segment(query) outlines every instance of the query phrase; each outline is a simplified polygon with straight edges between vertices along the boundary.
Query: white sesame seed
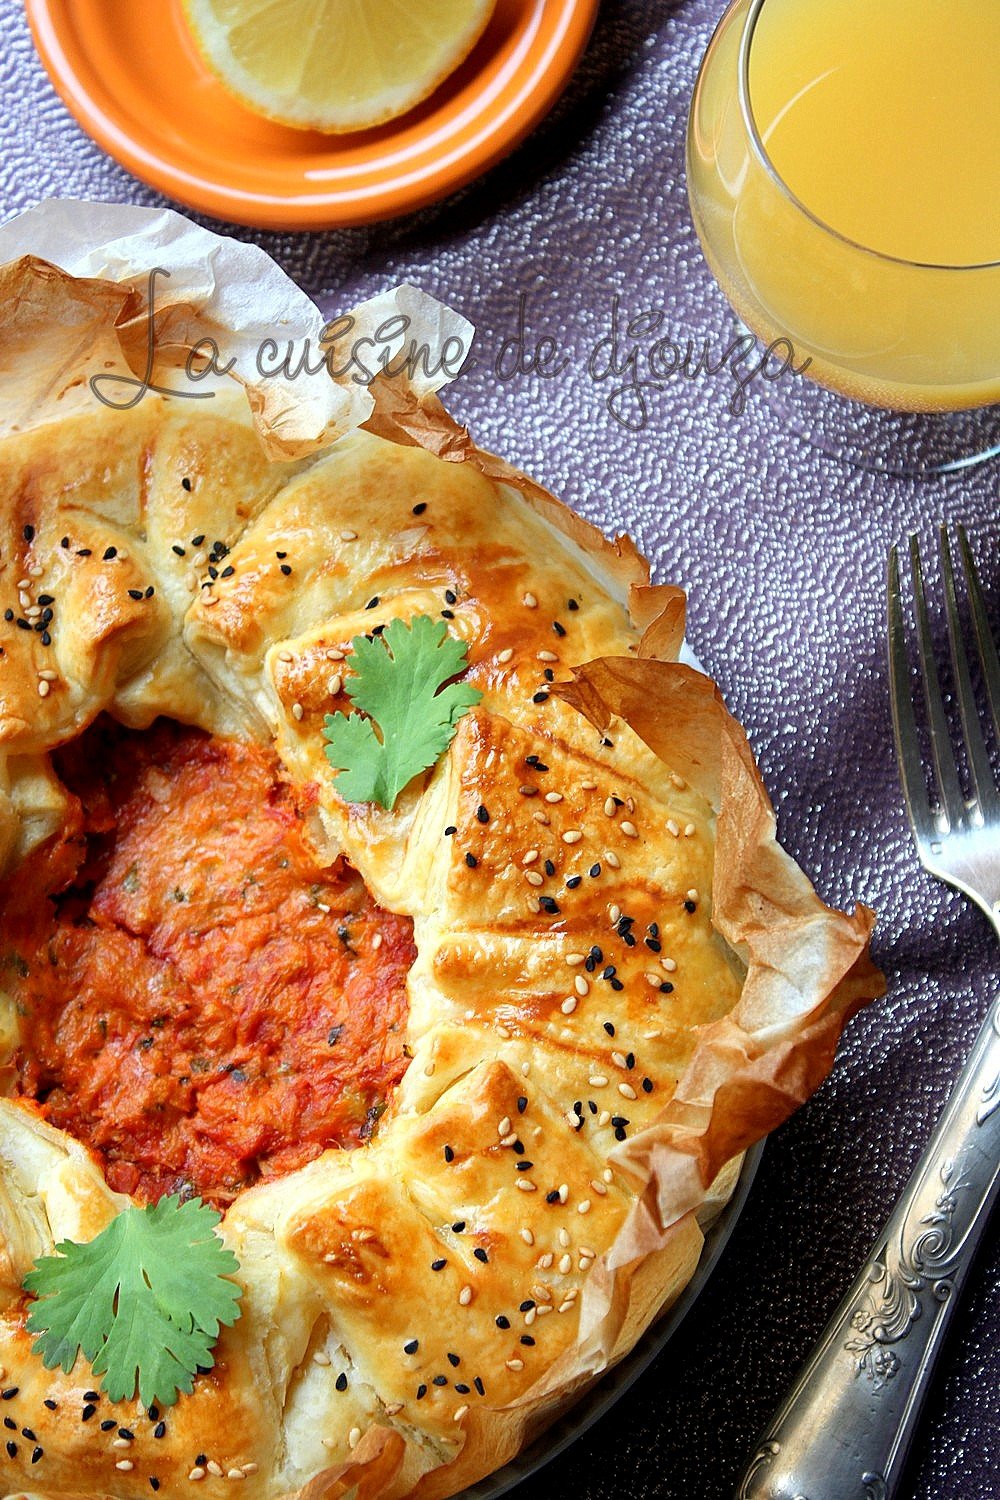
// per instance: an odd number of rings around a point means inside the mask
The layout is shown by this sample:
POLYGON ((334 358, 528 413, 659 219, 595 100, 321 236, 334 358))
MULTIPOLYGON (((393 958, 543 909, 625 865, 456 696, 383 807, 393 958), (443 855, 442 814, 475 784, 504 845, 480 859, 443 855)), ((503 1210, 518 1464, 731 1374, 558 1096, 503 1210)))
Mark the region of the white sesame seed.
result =
POLYGON ((509 1134, 511 1130, 511 1121, 509 1116, 504 1116, 498 1124, 497 1129, 498 1136, 505 1136, 509 1134))
POLYGON ((17 581, 16 587, 22 592, 30 588, 30 579, 27 577, 23 577, 17 581))
POLYGON ((360 1427, 355 1426, 350 1429, 348 1436, 348 1444, 351 1449, 356 1447, 362 1436, 360 1427))
POLYGON ((393 1416, 399 1413, 403 1408, 403 1402, 392 1402, 385 1405, 385 1413, 389 1416, 393 1416))
POLYGON ((539 1257, 536 1263, 536 1268, 545 1270, 550 1268, 553 1264, 554 1256, 552 1252, 547 1252, 539 1257))
POLYGON ((347 542, 357 539, 357 531, 346 529, 340 532, 340 539, 347 542))
POLYGON ((540 1305, 536 1310, 537 1316, 541 1317, 551 1313, 554 1309, 550 1304, 540 1305))
POLYGON ((292 715, 297 721, 301 721, 304 714, 304 710, 302 705, 299 701, 292 704, 292 715))
POLYGON ((693 823, 689 823, 685 825, 684 832, 685 837, 689 838, 694 836, 696 832, 696 825, 693 823))
POLYGON ((567 965, 575 967, 584 964, 586 957, 585 953, 573 952, 565 955, 565 961, 567 965))
POLYGON ((650 1029, 642 1034, 644 1040, 650 1040, 657 1039, 661 1034, 659 1030, 655 1029, 650 1029))
POLYGON ((571 1015, 576 1010, 578 1003, 578 998, 574 995, 566 997, 563 1001, 560 1008, 564 1015, 571 1015))
POLYGON ((582 1119, 574 1110, 570 1109, 564 1112, 564 1117, 566 1121, 573 1130, 579 1129, 582 1124, 582 1119))
POLYGON ((617 812, 617 804, 613 798, 609 796, 604 803, 604 813, 610 818, 615 817, 617 812))
POLYGON ((536 654, 538 660, 548 663, 556 663, 559 659, 557 654, 548 650, 539 650, 536 654))
POLYGON ((661 957, 660 962, 662 967, 666 972, 671 973, 675 972, 677 967, 676 961, 672 958, 668 957, 661 957))
POLYGON ((581 830, 568 830, 562 834, 563 842, 569 845, 574 845, 580 842, 584 836, 581 830))
POLYGON ((36 605, 32 605, 25 608, 24 613, 28 619, 35 620, 41 615, 41 606, 36 605))
POLYGON ((205 592, 202 597, 202 603, 203 607, 211 607, 219 603, 219 596, 205 592))
POLYGON ((564 1313, 572 1310, 575 1302, 571 1299, 567 1299, 560 1304, 557 1310, 560 1313, 564 1313))
POLYGON ((53 669, 43 669, 38 672, 38 677, 42 680, 50 682, 55 682, 59 676, 53 669))
POLYGON ((332 648, 328 648, 325 653, 327 659, 331 661, 343 661, 345 658, 345 653, 338 649, 332 648))
POLYGON ((592 1248, 585 1246, 581 1246, 579 1252, 581 1260, 588 1259, 592 1260, 597 1258, 597 1252, 592 1248))
POLYGON ((626 1066, 626 1059, 624 1054, 619 1051, 612 1051, 612 1060, 617 1067, 624 1069, 626 1066))
POLYGON ((202 1480, 205 1476, 206 1471, 204 1467, 200 1466, 195 1466, 189 1471, 188 1480, 196 1482, 202 1480))
POLYGON ((469 1406, 466 1403, 456 1409, 453 1416, 453 1421, 457 1423, 461 1421, 467 1414, 469 1410, 469 1406))
POLYGON ((597 783, 588 779, 580 783, 582 789, 588 791, 596 789, 597 783))
POLYGON ((567 1275, 572 1269, 572 1257, 567 1253, 560 1258, 558 1268, 560 1275, 567 1275))
POLYGON ((607 1167, 602 1170, 602 1177, 606 1184, 612 1184, 614 1175, 612 1169, 607 1167))
POLYGON ((286 649, 284 649, 279 651, 278 656, 279 660, 286 663, 291 663, 294 659, 292 652, 286 649))
POLYGON ((607 1185, 595 1179, 589 1183, 591 1188, 597 1195, 602 1197, 607 1195, 607 1185))
POLYGON ((610 1112, 607 1110, 602 1110, 598 1117, 598 1125, 602 1127, 608 1124, 611 1118, 610 1112))
POLYGON ((50 681, 42 680, 38 682, 37 687, 38 695, 42 698, 47 697, 51 689, 50 681))
POLYGON ((526 1245, 531 1246, 534 1244, 534 1236, 532 1231, 529 1227, 525 1226, 520 1229, 520 1237, 526 1245))
POLYGON ((524 878, 530 885, 536 888, 541 887, 544 883, 544 878, 539 872, 530 869, 524 872, 524 878))
POLYGON ((625 1098, 633 1101, 637 1099, 637 1094, 634 1088, 626 1083, 622 1082, 618 1084, 618 1092, 625 1098))
MULTIPOLYGON (((44 571, 43 567, 39 564, 35 564, 28 569, 29 576, 34 579, 41 577, 44 571)), ((123 551, 118 555, 125 560, 128 556, 127 552, 123 551)))
POLYGON ((327 679, 327 690, 331 696, 337 696, 341 692, 343 679, 341 673, 334 673, 327 679))
POLYGON ((679 776, 676 772, 670 772, 670 778, 673 784, 677 789, 682 790, 686 789, 686 783, 683 778, 679 776))
POLYGON ((620 907, 616 904, 612 904, 609 908, 609 919, 612 924, 616 925, 620 922, 622 914, 620 907))
POLYGON ((330 1356, 323 1350, 316 1350, 313 1355, 313 1362, 317 1365, 323 1367, 331 1366, 330 1356))
POLYGON ((554 791, 550 791, 545 794, 545 802, 552 804, 560 803, 563 799, 562 794, 554 791))
POLYGON ((116 1462, 115 1466, 116 1470, 123 1472, 130 1472, 134 1467, 133 1461, 129 1459, 123 1459, 116 1462))
POLYGON ((129 1441, 122 1437, 118 1437, 113 1441, 112 1446, 120 1449, 129 1447, 129 1441))
POLYGON ((574 985, 576 992, 579 996, 584 997, 589 993, 590 987, 589 981, 583 976, 578 974, 574 978, 574 985))
POLYGON ((593 1088, 598 1089, 605 1087, 609 1081, 606 1075, 595 1074, 589 1077, 588 1082, 589 1086, 593 1088))
POLYGON ((241 1468, 232 1467, 228 1471, 226 1477, 230 1480, 244 1480, 246 1476, 241 1468))
POLYGON ((258 1472, 258 1465, 254 1462, 249 1462, 241 1465, 244 1475, 249 1477, 258 1472))
POLYGON ((609 867, 616 870, 620 869, 620 859, 611 849, 604 852, 604 861, 609 867))
POLYGON ((215 1477, 223 1477, 223 1470, 216 1460, 210 1460, 206 1466, 209 1473, 215 1477))
POLYGON ((525 1325, 530 1327, 536 1321, 537 1312, 536 1308, 533 1307, 526 1312, 524 1316, 525 1325))
POLYGON ((532 815, 534 821, 544 826, 548 826, 550 822, 548 815, 544 812, 540 810, 535 810, 532 815))
POLYGON ((535 897, 529 897, 527 905, 530 911, 535 914, 540 913, 541 909, 539 900, 535 897))
POLYGON ((507 1028, 502 1025, 497 1024, 495 1028, 497 1035, 503 1039, 510 1039, 511 1033, 507 1028))
POLYGON ((623 820, 620 825, 621 830, 624 835, 630 838, 638 838, 638 831, 633 823, 629 820, 623 820))
POLYGON ((688 899, 696 902, 699 898, 697 889, 691 887, 686 894, 688 899))
POLYGON ((647 972, 643 975, 646 981, 651 987, 658 989, 662 980, 659 974, 652 972, 647 972))
POLYGON ((536 608, 538 602, 536 596, 530 592, 526 592, 523 597, 523 604, 529 608, 536 608))
POLYGON ((425 1077, 433 1077, 436 1067, 436 1063, 432 1060, 426 1064, 423 1070, 425 1077))
POLYGON ((499 652, 497 656, 497 661, 501 664, 508 664, 512 659, 514 654, 513 649, 508 647, 499 652))
POLYGON ((569 1194, 569 1189, 567 1184, 564 1183, 559 1186, 559 1200, 561 1204, 565 1204, 567 1202, 569 1194))
POLYGON ((585 1215, 590 1211, 591 1205, 591 1201, 588 1199, 584 1199, 577 1205, 577 1212, 581 1215, 585 1215))
POLYGON ((634 798, 630 795, 625 798, 625 804, 627 809, 630 814, 634 813, 636 809, 636 804, 634 798))
POLYGON ((474 1293, 473 1289, 471 1285, 465 1285, 461 1290, 458 1298, 460 1305, 465 1306, 470 1305, 473 1299, 474 1293))
POLYGON ((565 1227, 560 1227, 558 1238, 561 1246, 568 1248, 571 1242, 571 1238, 568 1231, 565 1227))
POLYGON ((536 1184, 522 1176, 516 1180, 516 1187, 520 1190, 526 1192, 532 1192, 537 1191, 536 1184))
POLYGON ((512 1371, 517 1372, 523 1370, 524 1364, 522 1360, 518 1358, 512 1358, 505 1361, 506 1368, 512 1371))
POLYGON ((537 861, 539 857, 539 850, 536 848, 531 848, 523 855, 521 860, 522 866, 527 866, 537 861))

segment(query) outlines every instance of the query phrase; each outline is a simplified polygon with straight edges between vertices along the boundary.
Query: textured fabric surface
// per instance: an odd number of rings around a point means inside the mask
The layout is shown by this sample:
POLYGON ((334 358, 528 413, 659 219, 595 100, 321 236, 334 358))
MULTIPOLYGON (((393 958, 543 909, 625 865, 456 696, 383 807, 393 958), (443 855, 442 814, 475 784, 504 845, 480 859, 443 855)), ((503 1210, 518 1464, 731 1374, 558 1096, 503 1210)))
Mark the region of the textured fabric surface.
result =
MULTIPOLYGON (((721 1500, 729 1494, 755 1438, 858 1266, 923 1145, 996 983, 997 945, 981 916, 919 870, 904 818, 891 749, 884 646, 884 569, 887 544, 913 528, 929 542, 940 519, 964 518, 974 538, 991 600, 999 583, 996 465, 954 478, 920 483, 873 477, 838 464, 783 432, 769 394, 753 390, 741 417, 730 412, 731 376, 674 378, 648 396, 646 429, 635 432, 607 409, 613 383, 587 371, 593 349, 609 330, 613 296, 626 316, 661 309, 665 335, 722 353, 732 333, 729 314, 702 261, 687 212, 683 175, 684 122, 695 68, 721 6, 717 0, 607 0, 584 62, 556 112, 513 157, 454 199, 402 222, 328 235, 245 234, 258 240, 331 311, 407 278, 464 311, 478 324, 477 362, 452 390, 448 402, 483 444, 511 457, 607 530, 629 528, 654 561, 658 579, 680 581, 690 592, 690 640, 747 729, 776 802, 784 841, 833 903, 868 902, 880 912, 876 954, 889 975, 890 995, 851 1024, 832 1079, 770 1143, 749 1204, 709 1288, 674 1342, 622 1404, 567 1453, 518 1492, 527 1500, 572 1494, 582 1500, 721 1500), (498 379, 495 360, 516 328, 522 293, 532 340, 549 333, 573 359, 557 376, 498 379)), ((1000 1414, 1000 1263, 993 1240, 975 1269, 937 1378, 904 1494, 908 1500, 993 1500, 1000 1492, 995 1452, 1000 1414)), ((36 60, 17 0, 0 0, 0 215, 54 193, 155 204, 160 199, 100 153, 66 114, 36 60)))

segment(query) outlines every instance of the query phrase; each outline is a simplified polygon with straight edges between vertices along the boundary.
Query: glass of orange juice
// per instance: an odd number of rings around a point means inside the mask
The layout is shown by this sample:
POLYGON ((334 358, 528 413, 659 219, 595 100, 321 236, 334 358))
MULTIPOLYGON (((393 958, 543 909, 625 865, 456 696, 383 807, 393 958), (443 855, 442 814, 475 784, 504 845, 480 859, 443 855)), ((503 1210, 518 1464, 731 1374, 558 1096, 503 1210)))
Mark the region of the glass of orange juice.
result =
POLYGON ((916 472, 961 467, 1000 450, 1000 0, 733 0, 713 35, 695 86, 688 132, 688 185, 693 217, 708 263, 738 315, 765 345, 787 338, 809 378, 834 397, 791 377, 772 387, 785 401, 795 386, 793 423, 823 446, 870 467, 916 472))

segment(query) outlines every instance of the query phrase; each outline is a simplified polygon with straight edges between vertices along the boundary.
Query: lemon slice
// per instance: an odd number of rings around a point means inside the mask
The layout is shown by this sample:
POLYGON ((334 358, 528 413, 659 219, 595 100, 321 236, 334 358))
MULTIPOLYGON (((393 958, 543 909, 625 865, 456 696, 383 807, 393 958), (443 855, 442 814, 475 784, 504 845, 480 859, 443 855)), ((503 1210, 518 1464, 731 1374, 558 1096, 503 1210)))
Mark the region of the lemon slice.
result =
POLYGON ((197 45, 209 67, 233 93, 258 113, 290 125, 332 132, 353 131, 376 125, 405 112, 424 98, 466 58, 487 25, 497 0, 182 0, 197 45))

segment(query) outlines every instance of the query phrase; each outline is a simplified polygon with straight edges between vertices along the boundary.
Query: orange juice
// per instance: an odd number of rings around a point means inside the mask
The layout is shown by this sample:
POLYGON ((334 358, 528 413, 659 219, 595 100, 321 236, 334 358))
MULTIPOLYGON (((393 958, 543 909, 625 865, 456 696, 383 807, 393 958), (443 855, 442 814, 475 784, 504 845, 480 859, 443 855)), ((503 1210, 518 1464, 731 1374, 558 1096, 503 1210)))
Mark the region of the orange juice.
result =
POLYGON ((737 0, 719 25, 697 83, 689 133, 688 170, 693 214, 709 263, 742 318, 767 341, 787 335, 798 359, 810 356, 810 376, 850 396, 903 410, 943 410, 1000 401, 1000 0, 737 0))

